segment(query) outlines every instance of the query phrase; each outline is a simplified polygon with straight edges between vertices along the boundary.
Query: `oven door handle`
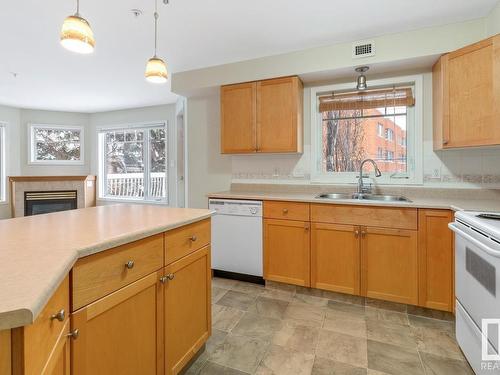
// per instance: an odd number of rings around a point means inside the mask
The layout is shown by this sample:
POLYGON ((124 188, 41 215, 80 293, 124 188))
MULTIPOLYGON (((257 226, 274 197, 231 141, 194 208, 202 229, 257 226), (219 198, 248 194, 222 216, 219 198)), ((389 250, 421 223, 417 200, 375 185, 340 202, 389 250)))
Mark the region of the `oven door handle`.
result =
POLYGON ((500 251, 492 249, 462 230, 457 224, 453 223, 449 223, 448 226, 450 229, 467 240, 475 245, 488 254, 495 257, 500 258, 500 251))

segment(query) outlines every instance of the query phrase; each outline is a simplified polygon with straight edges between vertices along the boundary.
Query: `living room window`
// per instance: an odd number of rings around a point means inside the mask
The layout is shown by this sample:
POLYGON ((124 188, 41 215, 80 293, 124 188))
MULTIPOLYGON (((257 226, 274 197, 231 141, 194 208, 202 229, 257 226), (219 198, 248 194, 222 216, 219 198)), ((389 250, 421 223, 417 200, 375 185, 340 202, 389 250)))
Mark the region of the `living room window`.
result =
MULTIPOLYGON (((390 184, 398 184, 421 183, 422 179, 422 112, 422 76, 411 76, 371 81, 369 90, 358 92, 353 89, 352 84, 344 84, 311 88, 312 111, 311 115, 312 163, 312 180, 318 182, 355 183, 361 161, 368 158, 374 159, 382 173, 382 177, 377 179, 377 183, 390 184)), ((366 164, 367 172, 373 172, 373 166, 366 164)))
POLYGON ((35 164, 83 164, 84 160, 84 130, 82 126, 47 125, 35 124, 29 124, 30 151, 30 163, 35 164))
POLYGON ((100 180, 100 198, 131 200, 168 202, 167 168, 168 164, 167 143, 167 129, 165 123, 122 127, 106 129, 100 129, 98 135, 99 140, 100 180))

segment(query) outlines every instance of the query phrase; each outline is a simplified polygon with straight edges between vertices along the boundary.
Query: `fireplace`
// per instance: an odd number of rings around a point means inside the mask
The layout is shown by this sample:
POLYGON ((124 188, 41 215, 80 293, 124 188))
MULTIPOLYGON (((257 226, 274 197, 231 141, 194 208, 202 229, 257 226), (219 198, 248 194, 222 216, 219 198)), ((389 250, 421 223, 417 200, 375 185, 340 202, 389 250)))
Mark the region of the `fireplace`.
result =
POLYGON ((42 214, 53 212, 69 210, 77 208, 77 190, 72 190, 70 191, 26 191, 24 194, 24 211, 25 216, 28 216, 42 214))

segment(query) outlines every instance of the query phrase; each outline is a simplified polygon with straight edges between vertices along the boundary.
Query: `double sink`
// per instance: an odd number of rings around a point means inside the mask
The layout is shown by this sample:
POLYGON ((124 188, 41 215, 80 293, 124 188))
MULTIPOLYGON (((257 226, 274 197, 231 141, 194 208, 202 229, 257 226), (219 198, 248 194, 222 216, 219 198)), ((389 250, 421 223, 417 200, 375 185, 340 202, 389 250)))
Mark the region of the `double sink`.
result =
POLYGON ((355 199, 356 200, 378 201, 391 202, 411 202, 411 200, 403 196, 388 195, 384 195, 364 193, 327 193, 321 194, 314 198, 320 199, 343 200, 355 199))

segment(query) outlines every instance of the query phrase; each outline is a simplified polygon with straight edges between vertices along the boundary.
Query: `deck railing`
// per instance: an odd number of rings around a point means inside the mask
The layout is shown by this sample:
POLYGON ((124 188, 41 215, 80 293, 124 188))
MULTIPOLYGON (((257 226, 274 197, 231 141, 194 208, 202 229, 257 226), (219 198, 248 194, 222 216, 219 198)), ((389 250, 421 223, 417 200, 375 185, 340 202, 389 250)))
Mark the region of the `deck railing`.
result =
MULTIPOLYGON (((144 197, 144 175, 141 173, 128 173, 124 174, 107 174, 107 195, 119 197, 144 197)), ((151 173, 150 183, 149 184, 150 196, 153 198, 161 198, 166 196, 166 180, 165 173, 151 173)))

